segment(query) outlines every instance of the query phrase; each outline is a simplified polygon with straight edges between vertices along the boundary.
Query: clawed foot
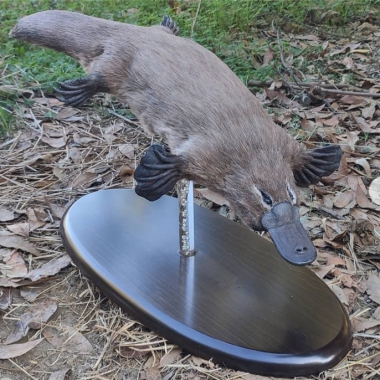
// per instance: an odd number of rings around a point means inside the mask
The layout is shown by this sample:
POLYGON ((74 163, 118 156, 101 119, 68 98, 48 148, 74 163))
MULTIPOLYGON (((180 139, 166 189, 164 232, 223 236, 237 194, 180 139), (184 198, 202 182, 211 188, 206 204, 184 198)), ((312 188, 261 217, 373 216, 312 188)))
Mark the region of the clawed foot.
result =
POLYGON ((92 96, 101 91, 105 91, 100 84, 99 78, 95 76, 89 76, 87 77, 74 79, 63 82, 58 82, 59 88, 53 88, 60 96, 66 105, 77 107, 83 104, 92 97, 92 96))
POLYGON ((311 150, 305 150, 303 153, 306 159, 304 166, 293 170, 295 180, 298 186, 305 187, 309 186, 309 185, 318 183, 322 177, 328 176, 335 170, 339 168, 342 155, 341 149, 339 145, 326 145, 328 146, 321 147, 311 150))
POLYGON ((167 15, 165 15, 162 20, 160 25, 169 29, 174 35, 178 35, 179 33, 179 28, 177 24, 167 15))
POLYGON ((183 164, 183 158, 173 155, 165 151, 162 145, 154 144, 147 149, 143 157, 141 158, 140 165, 136 170, 134 174, 134 177, 138 184, 135 189, 136 193, 141 196, 150 201, 154 201, 158 199, 169 191, 172 190, 176 183, 181 177, 181 171, 183 164))

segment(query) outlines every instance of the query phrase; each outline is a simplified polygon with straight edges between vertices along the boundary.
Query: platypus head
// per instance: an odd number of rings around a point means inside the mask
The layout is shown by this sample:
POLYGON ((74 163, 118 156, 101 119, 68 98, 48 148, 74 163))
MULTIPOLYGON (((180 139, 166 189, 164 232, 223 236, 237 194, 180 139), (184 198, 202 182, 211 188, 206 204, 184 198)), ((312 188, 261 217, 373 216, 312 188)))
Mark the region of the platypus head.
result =
POLYGON ((255 152, 255 162, 246 154, 234 155, 236 160, 227 164, 222 155, 217 155, 218 160, 212 162, 213 154, 209 160, 194 160, 195 163, 187 174, 183 168, 190 165, 183 157, 172 155, 160 145, 153 145, 147 150, 135 172, 135 178, 138 183, 135 190, 137 194, 151 201, 156 200, 173 188, 179 178, 189 178, 205 185, 228 200, 233 209, 239 216, 244 224, 254 230, 261 231, 268 231, 280 255, 291 264, 304 265, 311 263, 316 257, 316 251, 300 221, 299 211, 296 192, 296 185, 305 187, 318 183, 321 177, 330 175, 339 165, 341 158, 341 150, 339 146, 331 145, 311 150, 292 149, 293 144, 283 144, 291 154, 289 154, 279 148, 271 153, 263 149, 255 152), (189 176, 196 171, 204 175, 197 178, 189 176), (199 161, 205 166, 198 167, 199 161))
POLYGON ((296 265, 307 265, 316 259, 316 250, 300 221, 299 209, 297 199, 296 185, 305 187, 309 185, 318 183, 321 177, 330 175, 339 165, 341 158, 341 150, 339 146, 330 145, 325 147, 300 152, 300 156, 281 161, 272 158, 273 156, 266 154, 260 162, 255 162, 250 173, 239 170, 241 162, 232 173, 225 178, 224 195, 244 224, 254 230, 261 231, 268 231, 280 255, 289 262, 296 265))

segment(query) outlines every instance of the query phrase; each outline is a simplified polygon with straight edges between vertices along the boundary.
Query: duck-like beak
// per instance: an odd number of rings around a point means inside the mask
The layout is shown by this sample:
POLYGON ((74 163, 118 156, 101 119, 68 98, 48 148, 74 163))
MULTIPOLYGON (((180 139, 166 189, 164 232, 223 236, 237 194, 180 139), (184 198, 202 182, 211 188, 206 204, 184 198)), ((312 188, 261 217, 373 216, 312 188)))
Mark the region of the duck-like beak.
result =
POLYGON ((262 225, 270 234, 275 247, 283 258, 290 263, 296 265, 308 265, 316 259, 316 250, 300 221, 299 208, 288 202, 281 202, 272 207, 272 209, 264 214, 261 218, 262 225))

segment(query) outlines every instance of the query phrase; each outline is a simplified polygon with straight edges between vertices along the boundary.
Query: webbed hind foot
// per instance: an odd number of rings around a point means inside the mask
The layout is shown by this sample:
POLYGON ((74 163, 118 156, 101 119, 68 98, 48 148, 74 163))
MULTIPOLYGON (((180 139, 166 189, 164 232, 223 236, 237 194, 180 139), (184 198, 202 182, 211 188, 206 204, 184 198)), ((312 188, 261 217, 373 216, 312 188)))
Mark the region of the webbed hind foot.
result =
POLYGON ((107 92, 107 89, 99 75, 90 75, 87 77, 79 78, 62 82, 57 82, 59 87, 54 89, 59 95, 59 99, 65 102, 65 104, 70 106, 77 107, 83 104, 88 100, 94 95, 99 92, 107 92))
POLYGON ((135 169, 134 177, 138 184, 135 189, 136 193, 140 196, 150 201, 154 201, 158 199, 169 191, 173 189, 177 181, 181 178, 182 174, 183 160, 180 156, 172 155, 165 150, 164 147, 158 144, 154 144, 149 147, 141 159, 140 164, 136 170, 135 169))
POLYGON ((174 35, 178 35, 179 33, 179 28, 176 22, 171 18, 167 15, 165 15, 162 20, 160 24, 160 26, 162 26, 168 28, 174 35))

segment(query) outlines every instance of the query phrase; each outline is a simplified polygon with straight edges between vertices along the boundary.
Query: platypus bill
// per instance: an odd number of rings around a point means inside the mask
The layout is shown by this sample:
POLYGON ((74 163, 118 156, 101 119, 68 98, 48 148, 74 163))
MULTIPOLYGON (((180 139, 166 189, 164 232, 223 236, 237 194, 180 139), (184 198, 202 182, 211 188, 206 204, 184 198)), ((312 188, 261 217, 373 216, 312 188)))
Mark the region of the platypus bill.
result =
POLYGON ((178 26, 166 15, 159 26, 142 27, 86 16, 78 13, 63 11, 45 11, 23 17, 10 32, 10 36, 41 46, 64 52, 78 61, 87 72, 88 76, 61 83, 58 91, 69 105, 79 106, 97 92, 105 92, 117 95, 121 101, 127 103, 147 132, 158 134, 166 140, 170 152, 159 145, 151 145, 134 174, 137 182, 136 193, 153 202, 172 189, 178 179, 185 178, 205 186, 226 199, 245 225, 255 230, 267 230, 281 256, 290 263, 300 265, 311 263, 316 257, 316 251, 300 221, 295 185, 304 186, 315 184, 338 168, 341 158, 341 148, 336 145, 328 145, 307 151, 272 120, 254 96, 229 68, 211 52, 191 40, 178 37, 178 26))

